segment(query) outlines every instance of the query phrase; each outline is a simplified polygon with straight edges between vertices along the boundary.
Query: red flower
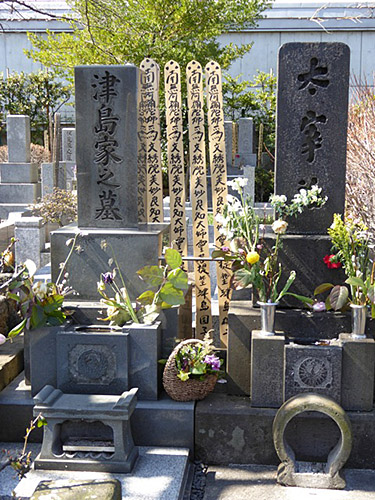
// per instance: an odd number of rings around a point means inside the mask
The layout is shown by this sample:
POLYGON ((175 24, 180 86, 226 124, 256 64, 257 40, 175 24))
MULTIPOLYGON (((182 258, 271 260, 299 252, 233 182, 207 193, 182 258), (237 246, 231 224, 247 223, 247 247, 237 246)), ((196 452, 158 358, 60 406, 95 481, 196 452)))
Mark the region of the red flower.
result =
POLYGON ((333 254, 329 255, 326 255, 323 259, 324 263, 328 266, 327 267, 331 269, 336 268, 340 268, 342 265, 342 263, 338 261, 336 262, 335 263, 336 256, 333 254))

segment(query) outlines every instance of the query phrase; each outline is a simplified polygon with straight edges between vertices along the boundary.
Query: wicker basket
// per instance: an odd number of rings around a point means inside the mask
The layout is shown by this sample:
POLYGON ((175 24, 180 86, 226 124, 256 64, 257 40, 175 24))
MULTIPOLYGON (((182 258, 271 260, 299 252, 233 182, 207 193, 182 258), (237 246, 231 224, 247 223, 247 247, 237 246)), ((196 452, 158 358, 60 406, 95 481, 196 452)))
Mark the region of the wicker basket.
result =
POLYGON ((175 357, 180 349, 185 345, 189 344, 204 343, 198 339, 188 339, 178 344, 169 357, 165 366, 163 374, 163 384, 167 393, 173 400, 180 401, 186 401, 201 400, 205 398, 214 388, 218 377, 213 374, 207 375, 203 381, 195 379, 190 379, 186 381, 181 381, 178 377, 178 372, 176 366, 175 357))

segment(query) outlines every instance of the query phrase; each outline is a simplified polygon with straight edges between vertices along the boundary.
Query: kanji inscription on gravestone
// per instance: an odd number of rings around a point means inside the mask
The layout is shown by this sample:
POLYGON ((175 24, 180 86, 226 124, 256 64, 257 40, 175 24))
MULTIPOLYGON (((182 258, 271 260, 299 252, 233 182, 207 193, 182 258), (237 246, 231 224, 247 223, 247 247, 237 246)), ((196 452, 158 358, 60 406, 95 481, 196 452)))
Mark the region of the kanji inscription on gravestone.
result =
POLYGON ((137 154, 138 148, 137 123, 137 97, 139 85, 138 69, 130 64, 123 66, 80 66, 75 68, 76 94, 76 124, 77 136, 81 138, 77 145, 78 220, 79 227, 117 228, 129 228, 137 226, 137 212, 134 208, 137 204, 137 154))
POLYGON ((308 211, 299 216, 297 220, 290 221, 290 232, 297 234, 324 234, 332 221, 333 213, 343 213, 345 197, 346 147, 350 54, 349 47, 342 43, 286 43, 279 49, 278 75, 276 157, 275 194, 285 194, 289 200, 298 192, 317 184, 323 188, 323 195, 328 196, 328 201, 324 207, 312 213, 308 211))

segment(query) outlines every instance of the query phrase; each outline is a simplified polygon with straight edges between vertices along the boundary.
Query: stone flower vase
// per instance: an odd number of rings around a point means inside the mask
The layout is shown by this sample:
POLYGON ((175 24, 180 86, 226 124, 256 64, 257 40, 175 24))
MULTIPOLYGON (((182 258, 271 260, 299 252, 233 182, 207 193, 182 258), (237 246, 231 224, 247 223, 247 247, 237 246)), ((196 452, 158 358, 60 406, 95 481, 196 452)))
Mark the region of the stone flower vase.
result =
POLYGON ((365 331, 366 325, 367 309, 367 305, 362 305, 350 304, 351 311, 352 327, 351 337, 357 339, 366 338, 365 331))
POLYGON ((262 334, 270 336, 275 335, 275 327, 274 329, 275 321, 275 315, 276 309, 278 302, 274 303, 270 302, 264 302, 258 301, 258 305, 260 306, 261 318, 261 330, 262 334))

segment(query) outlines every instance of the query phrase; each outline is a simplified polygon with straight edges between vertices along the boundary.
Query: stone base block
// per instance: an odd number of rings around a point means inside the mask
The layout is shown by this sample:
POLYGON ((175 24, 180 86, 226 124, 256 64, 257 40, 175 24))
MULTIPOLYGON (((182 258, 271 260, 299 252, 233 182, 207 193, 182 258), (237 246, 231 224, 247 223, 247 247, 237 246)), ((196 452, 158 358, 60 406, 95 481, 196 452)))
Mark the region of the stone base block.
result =
POLYGON ((252 407, 272 407, 276 408, 280 407, 283 402, 284 370, 284 351, 285 337, 282 335, 266 336, 262 331, 253 331, 251 343, 251 371, 250 382, 251 392, 250 394, 252 407))
POLYGON ((80 229, 73 225, 69 225, 51 233, 52 282, 56 280, 60 270, 58 265, 65 260, 69 251, 66 242, 78 233, 83 234, 77 238, 77 247, 79 251, 74 251, 66 267, 69 274, 69 284, 79 295, 79 300, 98 300, 100 297, 97 291, 97 284, 101 275, 111 269, 107 261, 113 257, 111 247, 112 247, 126 284, 130 297, 134 299, 147 288, 144 283, 135 272, 146 265, 157 265, 162 248, 162 236, 170 226, 162 224, 149 225, 140 225, 138 229, 122 229, 117 230, 101 229, 80 229), (105 239, 108 246, 104 249, 102 243, 105 239))
POLYGON ((38 183, 38 169, 37 164, 27 163, 0 163, 0 183, 38 183))
POLYGON ((31 204, 35 202, 40 196, 40 185, 36 183, 11 183, 7 184, 0 184, 0 199, 2 203, 9 204, 16 202, 19 203, 31 204))
POLYGON ((360 339, 353 339, 350 334, 340 334, 340 340, 343 346, 343 364, 341 396, 341 402, 344 409, 362 411, 371 411, 374 399, 374 377, 375 355, 375 343, 372 338, 360 339))
POLYGON ((30 500, 46 500, 46 497, 57 497, 61 500, 74 500, 85 496, 89 498, 98 498, 104 500, 121 500, 122 498, 120 481, 116 479, 110 479, 102 480, 73 480, 41 481, 35 491, 30 500))
MULTIPOLYGON (((250 464, 279 465, 280 461, 275 452, 272 435, 272 426, 277 410, 269 408, 255 408, 250 406, 249 398, 212 393, 204 400, 196 403, 195 420, 195 459, 208 464, 250 464)), ((340 432, 335 422, 330 418, 318 413, 305 413, 296 417, 288 424, 285 434, 287 441, 295 452, 296 460, 310 462, 325 462, 329 453, 339 440, 340 432)), ((353 428, 353 445, 351 454, 346 465, 348 468, 375 469, 375 457, 373 451, 375 447, 375 409, 370 412, 347 412, 353 428)))
POLYGON ((10 214, 12 214, 16 213, 16 218, 20 217, 22 213, 28 210, 29 204, 27 203, 1 203, 0 206, 0 219, 7 219, 10 214))
POLYGON ((53 459, 43 459, 38 455, 34 463, 35 470, 82 471, 86 471, 116 473, 129 473, 132 469, 138 456, 137 450, 133 450, 133 451, 127 462, 120 461, 115 463, 115 461, 108 463, 98 462, 97 459, 81 459, 83 460, 75 459, 74 461, 67 463, 67 461, 59 458, 53 459))

